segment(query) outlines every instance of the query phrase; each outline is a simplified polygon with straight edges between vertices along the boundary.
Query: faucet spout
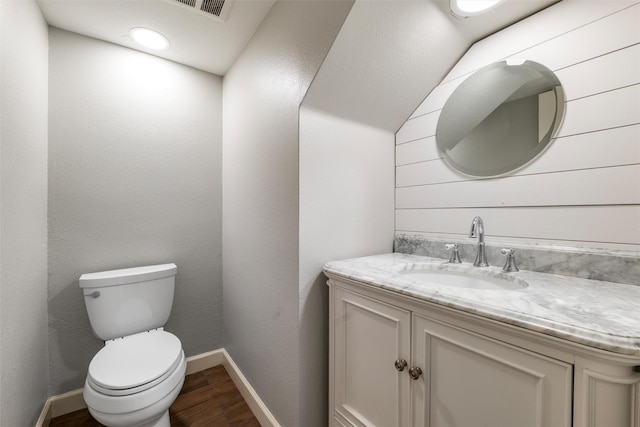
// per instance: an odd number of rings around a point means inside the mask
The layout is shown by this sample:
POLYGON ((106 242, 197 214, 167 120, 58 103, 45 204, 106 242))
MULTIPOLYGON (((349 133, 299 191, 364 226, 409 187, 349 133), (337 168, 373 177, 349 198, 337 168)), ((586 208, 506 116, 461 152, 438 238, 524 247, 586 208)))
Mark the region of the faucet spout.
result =
POLYGON ((476 238, 476 236, 478 240, 477 247, 477 252, 475 260, 473 264, 474 266, 485 267, 489 266, 487 261, 485 252, 484 233, 484 226, 483 221, 480 216, 476 216, 473 220, 471 225, 471 229, 469 235, 470 238, 476 238))

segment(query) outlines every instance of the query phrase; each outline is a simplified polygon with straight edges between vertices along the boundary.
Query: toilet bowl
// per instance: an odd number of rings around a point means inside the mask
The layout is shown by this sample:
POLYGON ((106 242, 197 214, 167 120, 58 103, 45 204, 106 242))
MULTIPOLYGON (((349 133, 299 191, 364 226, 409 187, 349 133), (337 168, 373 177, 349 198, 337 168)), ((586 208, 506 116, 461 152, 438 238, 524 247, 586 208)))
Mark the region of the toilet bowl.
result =
POLYGON ((169 427, 169 408, 178 395, 184 382, 186 367, 186 361, 180 339, 162 328, 168 318, 173 298, 174 279, 176 268, 173 263, 159 266, 143 267, 82 275, 80 285, 83 289, 92 329, 97 336, 105 340, 105 345, 93 358, 90 363, 83 393, 89 411, 95 419, 106 426, 123 427, 169 427))

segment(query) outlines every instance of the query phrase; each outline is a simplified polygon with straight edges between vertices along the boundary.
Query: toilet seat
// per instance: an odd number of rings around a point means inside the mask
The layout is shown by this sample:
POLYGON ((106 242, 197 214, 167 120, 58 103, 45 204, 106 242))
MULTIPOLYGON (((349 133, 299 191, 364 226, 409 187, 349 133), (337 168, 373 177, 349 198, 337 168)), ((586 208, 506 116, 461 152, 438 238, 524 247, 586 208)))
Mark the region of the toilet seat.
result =
POLYGON ((87 378, 83 392, 83 397, 91 414, 100 422, 105 425, 120 426, 130 426, 137 425, 142 421, 150 419, 168 409, 175 400, 179 393, 185 380, 186 366, 186 360, 182 351, 178 367, 163 381, 143 391, 127 395, 117 396, 106 395, 93 388, 87 378))
POLYGON ((89 366, 87 381, 93 389, 105 395, 112 396, 125 396, 141 392, 155 386, 163 381, 173 373, 180 365, 183 354, 180 340, 172 334, 161 330, 139 333, 110 342, 94 356, 89 366))

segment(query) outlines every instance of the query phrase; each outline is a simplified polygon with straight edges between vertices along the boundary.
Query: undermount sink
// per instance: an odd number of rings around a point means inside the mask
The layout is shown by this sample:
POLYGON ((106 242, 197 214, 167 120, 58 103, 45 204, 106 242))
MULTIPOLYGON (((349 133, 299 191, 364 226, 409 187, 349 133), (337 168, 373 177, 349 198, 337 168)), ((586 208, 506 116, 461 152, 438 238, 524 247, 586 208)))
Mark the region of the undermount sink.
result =
POLYGON ((432 284, 452 287, 482 290, 517 290, 526 288, 529 285, 522 279, 500 273, 494 273, 501 276, 497 277, 473 274, 462 271, 456 271, 437 269, 426 267, 423 268, 419 267, 402 270, 399 273, 403 276, 417 282, 424 282, 427 284, 432 284))

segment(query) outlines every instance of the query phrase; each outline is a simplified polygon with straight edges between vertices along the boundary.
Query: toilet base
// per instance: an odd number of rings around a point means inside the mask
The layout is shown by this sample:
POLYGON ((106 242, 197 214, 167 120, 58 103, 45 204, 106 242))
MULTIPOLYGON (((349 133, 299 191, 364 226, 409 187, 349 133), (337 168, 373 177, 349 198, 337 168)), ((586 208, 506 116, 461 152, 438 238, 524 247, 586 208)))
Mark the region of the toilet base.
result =
POLYGON ((113 427, 170 427, 170 423, 169 408, 180 393, 184 380, 184 370, 187 364, 183 362, 183 366, 180 370, 181 378, 179 382, 172 391, 159 401, 149 407, 134 412, 114 414, 110 414, 102 413, 88 405, 88 409, 91 414, 97 421, 106 426, 113 427), (157 411, 161 413, 156 416, 151 415, 151 420, 147 417, 157 411))
POLYGON ((104 415, 97 413, 89 408, 88 408, 93 417, 97 420, 103 424, 107 426, 130 427, 170 427, 170 419, 169 410, 167 410, 158 417, 154 417, 153 419, 141 423, 130 424, 128 420, 118 420, 119 422, 115 424, 111 422, 111 419, 105 419, 104 415))
POLYGON ((136 427, 171 427, 170 424, 170 419, 169 412, 168 410, 164 412, 160 418, 151 421, 136 427))
POLYGON ((142 423, 136 423, 132 424, 126 420, 117 420, 120 422, 113 423, 111 417, 108 418, 104 417, 104 414, 97 413, 89 408, 88 409, 92 416, 97 420, 106 426, 123 427, 171 427, 170 422, 170 417, 168 409, 158 417, 155 417, 142 423))

